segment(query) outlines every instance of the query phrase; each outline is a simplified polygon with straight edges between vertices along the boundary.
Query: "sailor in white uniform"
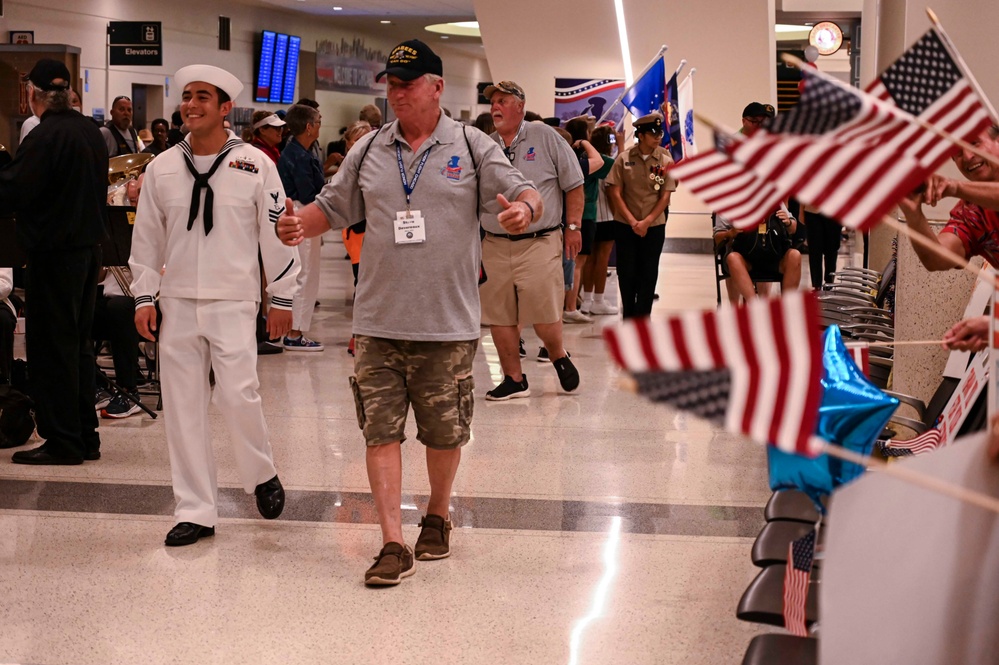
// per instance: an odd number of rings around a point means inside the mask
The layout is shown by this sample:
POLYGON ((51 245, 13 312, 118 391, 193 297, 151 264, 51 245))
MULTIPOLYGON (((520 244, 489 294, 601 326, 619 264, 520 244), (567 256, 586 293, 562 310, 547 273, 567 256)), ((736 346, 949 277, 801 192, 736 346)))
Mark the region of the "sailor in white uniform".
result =
POLYGON ((211 397, 208 375, 211 366, 216 376, 215 401, 229 429, 237 467, 245 492, 255 494, 260 515, 271 520, 282 512, 285 494, 276 472, 258 390, 256 363, 255 317, 260 297, 258 247, 270 282, 266 289, 271 301, 267 326, 271 338, 281 337, 290 329, 300 263, 296 249, 282 245, 275 234, 275 223, 284 210, 285 195, 276 165, 260 150, 242 142, 222 125, 243 87, 235 76, 214 66, 191 65, 176 72, 175 83, 182 92, 181 114, 190 133, 181 143, 157 156, 147 169, 136 215, 130 261, 136 305, 135 323, 140 334, 150 340, 159 332, 159 352, 166 432, 176 504, 176 525, 165 538, 168 546, 188 545, 213 534, 219 512, 215 462, 209 432, 208 407, 211 397), (163 320, 158 326, 154 299, 158 293, 163 320))

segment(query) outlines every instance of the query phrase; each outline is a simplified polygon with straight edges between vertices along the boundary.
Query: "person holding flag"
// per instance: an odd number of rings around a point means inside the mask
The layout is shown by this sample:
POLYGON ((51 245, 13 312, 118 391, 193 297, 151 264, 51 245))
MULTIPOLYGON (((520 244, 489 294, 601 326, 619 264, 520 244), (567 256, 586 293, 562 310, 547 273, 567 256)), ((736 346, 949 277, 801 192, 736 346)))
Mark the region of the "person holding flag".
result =
MULTIPOLYGON (((993 125, 982 131, 971 145, 995 160, 991 161, 966 149, 956 153, 951 159, 966 180, 956 180, 937 175, 931 176, 924 185, 899 202, 899 206, 910 228, 939 245, 967 259, 979 255, 994 267, 999 268, 999 163, 999 126, 993 125), (923 204, 934 206, 946 198, 956 198, 960 201, 951 209, 949 221, 938 235, 932 231, 923 209, 923 204)), ((922 264, 931 272, 959 267, 956 263, 919 244, 913 243, 913 247, 922 264)))

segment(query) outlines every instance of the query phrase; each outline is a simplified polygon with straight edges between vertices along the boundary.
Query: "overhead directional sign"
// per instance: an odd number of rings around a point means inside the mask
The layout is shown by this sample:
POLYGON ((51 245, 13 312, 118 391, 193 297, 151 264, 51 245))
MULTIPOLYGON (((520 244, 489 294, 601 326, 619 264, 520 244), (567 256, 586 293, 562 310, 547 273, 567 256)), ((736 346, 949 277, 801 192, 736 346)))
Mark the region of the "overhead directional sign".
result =
POLYGON ((160 22, 146 21, 137 22, 109 22, 108 27, 110 58, 110 65, 157 66, 162 66, 162 31, 160 22))

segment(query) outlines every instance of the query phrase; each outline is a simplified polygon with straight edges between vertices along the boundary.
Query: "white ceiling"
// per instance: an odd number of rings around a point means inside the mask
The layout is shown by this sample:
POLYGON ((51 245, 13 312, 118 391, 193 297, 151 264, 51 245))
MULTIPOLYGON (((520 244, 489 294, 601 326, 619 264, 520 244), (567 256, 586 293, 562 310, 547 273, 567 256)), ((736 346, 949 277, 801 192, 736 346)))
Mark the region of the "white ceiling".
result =
POLYGON ((440 35, 426 31, 425 27, 430 24, 476 20, 472 0, 238 0, 246 4, 312 16, 321 16, 335 21, 338 26, 368 34, 376 32, 390 40, 403 41, 417 37, 431 44, 443 44, 476 57, 483 57, 481 38, 473 37, 450 36, 443 42, 440 35), (391 20, 391 25, 381 24, 380 20, 391 20), (334 6, 341 6, 343 11, 333 11, 334 6))
POLYGON ((248 4, 273 7, 285 10, 315 15, 332 16, 360 16, 385 18, 402 17, 446 17, 450 20, 474 20, 474 10, 472 0, 242 0, 248 4), (333 11, 334 6, 341 6, 343 11, 333 11))

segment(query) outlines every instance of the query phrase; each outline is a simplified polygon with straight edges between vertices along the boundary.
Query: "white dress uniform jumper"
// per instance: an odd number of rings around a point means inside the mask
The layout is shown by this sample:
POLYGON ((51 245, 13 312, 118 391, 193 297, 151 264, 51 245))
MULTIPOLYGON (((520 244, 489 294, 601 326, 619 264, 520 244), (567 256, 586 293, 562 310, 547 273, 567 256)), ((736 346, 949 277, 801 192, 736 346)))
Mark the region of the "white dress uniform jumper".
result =
POLYGON ((266 287, 273 308, 291 310, 300 266, 297 249, 282 246, 275 233, 276 220, 284 211, 285 194, 275 165, 262 151, 241 142, 232 132, 218 155, 194 156, 188 139, 158 156, 148 167, 137 211, 130 262, 137 307, 152 306, 157 293, 163 317, 159 340, 164 414, 178 520, 213 528, 218 520, 216 470, 209 429, 209 368, 215 369, 215 402, 228 428, 242 485, 247 494, 276 475, 258 388, 256 365, 255 316, 260 295, 259 249, 270 284, 266 287))

